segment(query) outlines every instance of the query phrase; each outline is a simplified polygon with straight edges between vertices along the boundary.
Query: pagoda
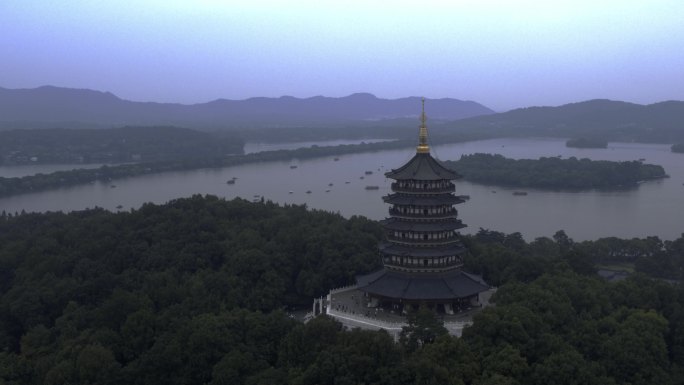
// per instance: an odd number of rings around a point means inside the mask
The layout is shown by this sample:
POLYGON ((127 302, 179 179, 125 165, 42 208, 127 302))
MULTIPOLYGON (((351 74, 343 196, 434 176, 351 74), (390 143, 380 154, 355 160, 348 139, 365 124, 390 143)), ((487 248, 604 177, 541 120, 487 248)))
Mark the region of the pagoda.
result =
POLYGON ((462 271, 463 257, 467 251, 460 239, 458 230, 467 226, 458 218, 458 212, 454 206, 465 201, 455 194, 455 186, 453 182, 461 176, 444 166, 430 154, 424 100, 420 118, 419 141, 415 155, 404 166, 385 173, 386 177, 395 180, 391 185, 392 192, 382 198, 389 206, 389 217, 381 222, 385 231, 385 240, 380 243, 379 248, 383 266, 379 271, 357 277, 356 290, 363 292, 370 306, 398 309, 403 312, 423 304, 441 313, 448 314, 479 305, 479 293, 489 290, 489 286, 479 277, 462 271))

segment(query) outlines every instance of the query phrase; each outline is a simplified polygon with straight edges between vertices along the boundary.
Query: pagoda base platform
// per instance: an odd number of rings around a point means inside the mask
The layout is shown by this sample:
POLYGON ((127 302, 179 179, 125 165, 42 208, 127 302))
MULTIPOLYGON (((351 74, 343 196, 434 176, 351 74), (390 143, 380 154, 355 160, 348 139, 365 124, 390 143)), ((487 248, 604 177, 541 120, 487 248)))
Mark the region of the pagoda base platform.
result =
MULTIPOLYGON (((406 312, 409 306, 402 306, 398 303, 394 304, 386 303, 379 303, 372 297, 355 286, 331 291, 324 299, 324 307, 322 313, 327 315, 337 320, 347 329, 360 328, 366 330, 385 330, 397 339, 403 327, 408 326, 406 312)), ((459 309, 452 314, 438 313, 438 317, 443 321, 445 327, 451 335, 460 336, 464 327, 472 324, 472 317, 489 304, 489 297, 497 290, 493 288, 479 294, 480 303, 459 309)))

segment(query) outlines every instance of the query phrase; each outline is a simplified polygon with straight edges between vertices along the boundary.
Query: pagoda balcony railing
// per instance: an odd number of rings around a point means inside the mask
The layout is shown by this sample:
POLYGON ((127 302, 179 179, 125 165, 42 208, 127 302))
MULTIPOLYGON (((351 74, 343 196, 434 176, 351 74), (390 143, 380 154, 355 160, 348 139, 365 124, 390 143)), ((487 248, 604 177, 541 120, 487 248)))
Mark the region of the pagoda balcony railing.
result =
POLYGON ((394 208, 390 208, 389 211, 390 216, 395 217, 401 218, 416 219, 444 219, 456 217, 459 212, 455 209, 446 210, 441 213, 430 213, 426 214, 422 212, 408 213, 410 212, 402 212, 401 210, 394 208))
POLYGON ((455 192, 455 186, 452 182, 442 187, 438 187, 426 188, 419 186, 414 187, 402 186, 397 182, 393 182, 391 186, 392 191, 397 192, 413 194, 425 194, 444 193, 448 193, 455 192))
POLYGON ((449 265, 435 266, 411 265, 395 263, 384 263, 384 267, 394 270, 408 272, 444 272, 453 270, 458 269, 463 267, 463 263, 460 262, 449 265))
POLYGON ((445 245, 454 243, 459 242, 459 238, 457 236, 453 236, 445 238, 437 239, 417 239, 405 238, 397 237, 393 235, 387 235, 387 240, 393 243, 409 245, 416 246, 426 246, 445 245))

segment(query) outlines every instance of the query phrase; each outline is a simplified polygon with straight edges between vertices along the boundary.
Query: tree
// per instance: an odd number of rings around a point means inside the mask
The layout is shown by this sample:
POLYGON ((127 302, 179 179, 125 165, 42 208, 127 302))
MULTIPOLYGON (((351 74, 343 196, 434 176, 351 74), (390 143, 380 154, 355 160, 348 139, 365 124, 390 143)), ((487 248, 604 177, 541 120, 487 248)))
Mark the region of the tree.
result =
POLYGON ((76 370, 81 384, 113 384, 119 381, 118 375, 120 368, 120 364, 116 361, 112 351, 98 344, 92 344, 84 347, 80 352, 76 360, 76 370))
POLYGON ((502 382, 498 382, 504 379, 498 379, 495 383, 512 383, 519 384, 526 373, 528 369, 528 363, 519 350, 508 344, 505 344, 492 354, 485 357, 482 362, 483 378, 488 379, 488 383, 492 383, 492 380, 496 379, 502 376, 508 380, 502 382), (516 381, 512 382, 508 379, 514 379, 516 381))
POLYGON ((548 356, 541 362, 536 364, 532 367, 531 380, 530 384, 535 385, 585 385, 614 384, 613 380, 605 376, 598 373, 600 366, 588 362, 574 349, 568 346, 567 350, 556 352, 548 356))
POLYGON ((431 344, 425 345, 422 349, 417 352, 418 358, 422 359, 446 371, 448 380, 442 383, 451 383, 455 384, 470 383, 480 375, 480 367, 473 352, 470 347, 462 338, 458 338, 448 335, 441 335, 431 344))
POLYGON ((645 311, 637 310, 630 313, 624 321, 619 325, 617 331, 603 344, 603 363, 609 374, 620 383, 630 383, 636 385, 658 384, 667 383, 667 369, 669 369, 668 351, 664 336, 667 330, 667 320, 654 311, 645 311))
POLYGON ((447 330, 444 326, 442 321, 438 319, 434 311, 421 304, 418 310, 408 312, 407 318, 408 326, 402 328, 400 335, 400 343, 410 351, 414 351, 423 346, 434 342, 437 337, 448 334, 447 330))

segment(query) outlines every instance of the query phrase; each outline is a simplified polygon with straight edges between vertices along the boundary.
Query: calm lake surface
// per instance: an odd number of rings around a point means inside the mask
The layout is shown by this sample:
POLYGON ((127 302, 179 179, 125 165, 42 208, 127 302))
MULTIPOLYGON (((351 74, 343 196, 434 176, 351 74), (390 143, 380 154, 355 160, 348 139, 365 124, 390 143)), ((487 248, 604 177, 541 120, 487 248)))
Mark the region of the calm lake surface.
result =
MULTIPOLYGON (((542 236, 550 236, 562 228, 572 239, 583 240, 611 236, 626 238, 655 235, 665 239, 675 239, 684 232, 684 154, 672 154, 668 145, 624 143, 610 143, 608 149, 580 149, 566 148, 564 139, 494 139, 432 147, 432 154, 442 160, 458 159, 462 154, 481 153, 496 153, 513 158, 537 158, 541 156, 558 156, 620 161, 644 158, 645 163, 661 164, 672 178, 645 183, 634 189, 623 191, 552 192, 527 189, 528 196, 514 196, 511 189, 456 181, 457 194, 470 196, 471 200, 457 206, 460 218, 469 226, 462 233, 474 233, 481 227, 508 233, 519 231, 529 240, 542 236)), ((413 148, 339 156, 339 162, 332 157, 289 162, 269 162, 219 169, 208 169, 143 176, 114 181, 116 187, 100 183, 0 199, 0 209, 10 212, 27 211, 69 211, 98 206, 115 211, 119 205, 125 210, 138 207, 145 202, 163 203, 169 200, 194 194, 211 194, 227 198, 241 197, 251 200, 263 198, 281 203, 306 204, 310 207, 339 213, 345 216, 363 215, 373 219, 384 219, 387 215, 388 206, 380 198, 390 192, 390 181, 383 176, 384 172, 401 166, 415 154, 413 148), (238 178, 233 186, 225 183, 234 177, 238 178), (378 186, 379 190, 365 190, 368 185, 378 186)))

